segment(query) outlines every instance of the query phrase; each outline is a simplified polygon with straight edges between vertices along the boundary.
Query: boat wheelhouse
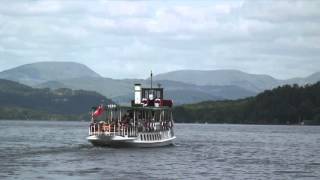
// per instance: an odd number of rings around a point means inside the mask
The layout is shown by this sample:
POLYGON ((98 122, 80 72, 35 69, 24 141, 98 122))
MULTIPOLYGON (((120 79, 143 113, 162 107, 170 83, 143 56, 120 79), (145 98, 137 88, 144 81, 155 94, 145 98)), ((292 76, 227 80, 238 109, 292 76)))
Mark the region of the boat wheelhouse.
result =
POLYGON ((98 107, 93 108, 92 115, 92 121, 89 127, 89 134, 88 141, 94 145, 105 146, 122 146, 145 147, 156 147, 169 145, 173 144, 173 140, 176 138, 174 134, 173 126, 174 126, 172 110, 173 105, 172 100, 167 100, 163 99, 163 88, 151 88, 142 88, 141 84, 135 84, 134 89, 134 99, 131 103, 131 106, 120 106, 112 104, 106 106, 102 105, 98 107))

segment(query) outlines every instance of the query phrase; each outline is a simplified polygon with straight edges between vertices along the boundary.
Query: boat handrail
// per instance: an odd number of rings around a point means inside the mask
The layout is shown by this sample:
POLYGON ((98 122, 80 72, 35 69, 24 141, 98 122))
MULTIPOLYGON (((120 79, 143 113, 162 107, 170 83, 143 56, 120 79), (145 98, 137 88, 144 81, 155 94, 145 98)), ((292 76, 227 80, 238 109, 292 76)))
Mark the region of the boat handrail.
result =
POLYGON ((156 129, 155 127, 151 126, 142 127, 133 126, 129 124, 112 124, 96 123, 92 123, 89 127, 89 135, 103 135, 101 134, 108 135, 112 136, 111 135, 115 136, 118 135, 124 137, 133 137, 137 136, 137 133, 140 132, 155 132, 159 131, 162 132, 168 130, 169 130, 173 127, 166 124, 161 124, 161 126, 160 127, 156 129))
POLYGON ((117 126, 116 124, 110 125, 101 125, 97 123, 95 124, 91 124, 89 127, 89 135, 103 135, 101 134, 108 135, 114 135, 112 136, 119 135, 124 137, 126 136, 130 137, 138 135, 137 134, 138 130, 137 128, 132 126, 124 125, 117 126))

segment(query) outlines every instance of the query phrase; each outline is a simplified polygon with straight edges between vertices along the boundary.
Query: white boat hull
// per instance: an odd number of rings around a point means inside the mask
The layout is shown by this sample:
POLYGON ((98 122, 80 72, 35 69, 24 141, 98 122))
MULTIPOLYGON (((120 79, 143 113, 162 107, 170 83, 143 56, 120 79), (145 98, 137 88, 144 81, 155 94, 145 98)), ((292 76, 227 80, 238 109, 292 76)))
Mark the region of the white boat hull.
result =
POLYGON ((131 137, 113 136, 107 135, 101 134, 103 135, 92 135, 88 137, 87 138, 89 142, 96 146, 104 146, 123 147, 159 147, 173 145, 173 141, 176 137, 174 136, 172 137, 159 140, 149 141, 142 141, 139 139, 135 137, 131 137))

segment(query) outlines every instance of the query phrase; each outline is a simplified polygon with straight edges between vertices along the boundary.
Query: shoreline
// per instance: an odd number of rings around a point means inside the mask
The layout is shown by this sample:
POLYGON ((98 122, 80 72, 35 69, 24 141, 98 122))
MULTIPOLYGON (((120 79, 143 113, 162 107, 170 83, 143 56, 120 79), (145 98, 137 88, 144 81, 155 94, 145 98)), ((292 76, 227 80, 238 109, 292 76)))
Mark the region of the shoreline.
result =
MULTIPOLYGON (((207 123, 194 122, 188 123, 190 122, 175 122, 175 124, 185 124, 202 125, 258 125, 265 126, 263 125, 272 126, 320 126, 320 125, 316 124, 306 124, 300 125, 302 124, 263 124, 245 123, 241 123, 243 124, 237 123, 211 123, 207 122, 207 123)), ((62 121, 69 122, 90 122, 90 120, 60 120, 54 119, 50 120, 38 119, 29 119, 25 120, 21 119, 0 119, 0 121, 17 121, 30 122, 34 121, 47 122, 64 122, 62 121)))

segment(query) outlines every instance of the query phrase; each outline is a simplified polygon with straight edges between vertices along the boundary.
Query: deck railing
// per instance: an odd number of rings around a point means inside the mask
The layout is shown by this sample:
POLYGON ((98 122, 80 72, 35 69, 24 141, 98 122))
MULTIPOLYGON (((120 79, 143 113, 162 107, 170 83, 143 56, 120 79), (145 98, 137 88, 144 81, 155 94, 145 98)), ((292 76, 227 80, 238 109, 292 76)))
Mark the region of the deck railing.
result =
MULTIPOLYGON (((89 126, 89 135, 106 135, 115 136, 132 137, 136 137, 139 131, 140 132, 155 132, 159 131, 162 132, 167 131, 172 133, 174 132, 169 130, 171 130, 171 127, 167 127, 165 126, 158 128, 160 129, 142 128, 134 127, 130 125, 126 125, 108 124, 98 123, 94 123, 89 126)), ((173 136, 173 134, 170 135, 173 136)))
POLYGON ((89 126, 89 135, 113 135, 113 136, 117 135, 125 137, 130 137, 137 136, 137 129, 131 126, 123 125, 118 126, 116 125, 109 125, 97 124, 93 124, 89 126))

